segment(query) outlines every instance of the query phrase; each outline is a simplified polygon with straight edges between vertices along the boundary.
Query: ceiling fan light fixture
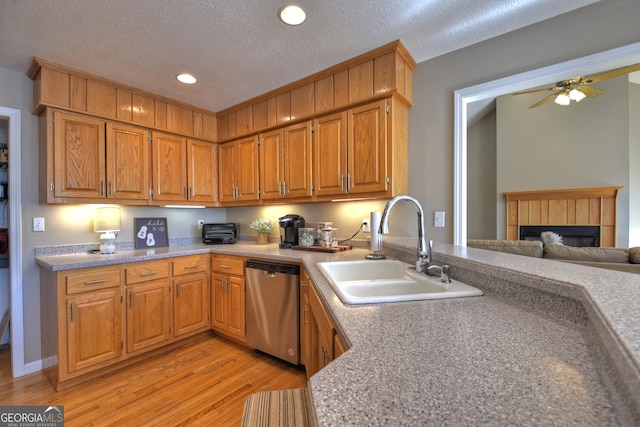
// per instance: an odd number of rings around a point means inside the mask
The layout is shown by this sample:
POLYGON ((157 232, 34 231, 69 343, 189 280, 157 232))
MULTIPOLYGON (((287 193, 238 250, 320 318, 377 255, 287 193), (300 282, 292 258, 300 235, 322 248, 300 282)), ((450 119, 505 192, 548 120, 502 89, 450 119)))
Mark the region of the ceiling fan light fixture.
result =
POLYGON ((580 90, 576 88, 573 88, 569 93, 569 98, 575 102, 579 102, 587 96, 580 90))
POLYGON ((567 91, 560 93, 555 99, 555 103, 562 106, 566 106, 569 105, 571 100, 569 96, 566 92, 567 91))
POLYGON ((294 5, 289 5, 284 7, 279 10, 278 15, 281 21, 288 25, 295 26, 302 24, 306 18, 306 14, 303 9, 298 6, 294 5))

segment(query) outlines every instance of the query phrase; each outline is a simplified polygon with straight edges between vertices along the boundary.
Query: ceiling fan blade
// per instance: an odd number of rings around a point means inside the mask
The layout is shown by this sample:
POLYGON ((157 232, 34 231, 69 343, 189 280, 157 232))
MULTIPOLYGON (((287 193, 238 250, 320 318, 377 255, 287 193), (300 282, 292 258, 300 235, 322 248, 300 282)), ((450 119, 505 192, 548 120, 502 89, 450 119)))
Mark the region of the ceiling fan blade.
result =
POLYGON ((512 95, 517 95, 533 93, 545 91, 549 91, 556 90, 555 86, 551 88, 534 89, 522 91, 512 93, 512 95))
POLYGON ((555 93, 549 95, 538 102, 529 107, 530 109, 533 108, 539 107, 541 105, 555 98, 559 92, 555 92, 555 93))
POLYGON ((605 92, 604 90, 594 87, 585 85, 581 85, 579 89, 582 92, 587 96, 592 98, 600 95, 605 92))
POLYGON ((586 77, 581 80, 581 83, 589 84, 608 79, 616 77, 636 71, 640 70, 640 63, 636 64, 619 68, 601 73, 586 77))

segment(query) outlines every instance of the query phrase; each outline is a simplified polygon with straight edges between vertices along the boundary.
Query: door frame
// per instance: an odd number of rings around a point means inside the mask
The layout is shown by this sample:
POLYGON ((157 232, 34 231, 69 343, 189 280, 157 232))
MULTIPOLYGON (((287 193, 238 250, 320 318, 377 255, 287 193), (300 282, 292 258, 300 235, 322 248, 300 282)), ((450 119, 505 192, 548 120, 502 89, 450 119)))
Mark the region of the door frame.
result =
POLYGON ((9 173, 8 180, 10 184, 8 193, 9 199, 8 213, 9 217, 9 271, 11 316, 10 317, 10 340, 12 377, 19 377, 25 375, 24 350, 23 298, 22 275, 22 233, 21 180, 21 111, 19 110, 0 106, 0 117, 8 120, 8 129, 9 173))

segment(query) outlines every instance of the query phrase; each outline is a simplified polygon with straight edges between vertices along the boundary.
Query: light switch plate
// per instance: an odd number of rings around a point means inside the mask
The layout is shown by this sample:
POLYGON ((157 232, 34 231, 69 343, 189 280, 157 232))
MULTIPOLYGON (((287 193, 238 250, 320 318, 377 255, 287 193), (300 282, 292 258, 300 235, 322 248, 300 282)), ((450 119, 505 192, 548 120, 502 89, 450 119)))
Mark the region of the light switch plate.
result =
POLYGON ((33 220, 33 231, 36 232, 44 232, 45 230, 45 218, 43 217, 34 217, 33 220))
POLYGON ((445 212, 443 211, 435 211, 434 214, 434 227, 439 228, 444 228, 445 226, 445 212))

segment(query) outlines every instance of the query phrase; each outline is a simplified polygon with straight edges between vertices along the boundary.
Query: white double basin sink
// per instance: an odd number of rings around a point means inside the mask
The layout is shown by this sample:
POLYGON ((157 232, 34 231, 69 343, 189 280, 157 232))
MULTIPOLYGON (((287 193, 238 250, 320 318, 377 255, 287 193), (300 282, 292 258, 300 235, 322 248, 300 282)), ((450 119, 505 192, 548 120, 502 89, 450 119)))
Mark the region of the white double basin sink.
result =
POLYGON ((477 296, 483 295, 482 291, 476 288, 454 280, 449 283, 443 283, 439 277, 431 276, 416 272, 412 265, 396 260, 360 260, 352 261, 321 262, 316 264, 342 302, 346 304, 363 304, 450 298, 477 296))

